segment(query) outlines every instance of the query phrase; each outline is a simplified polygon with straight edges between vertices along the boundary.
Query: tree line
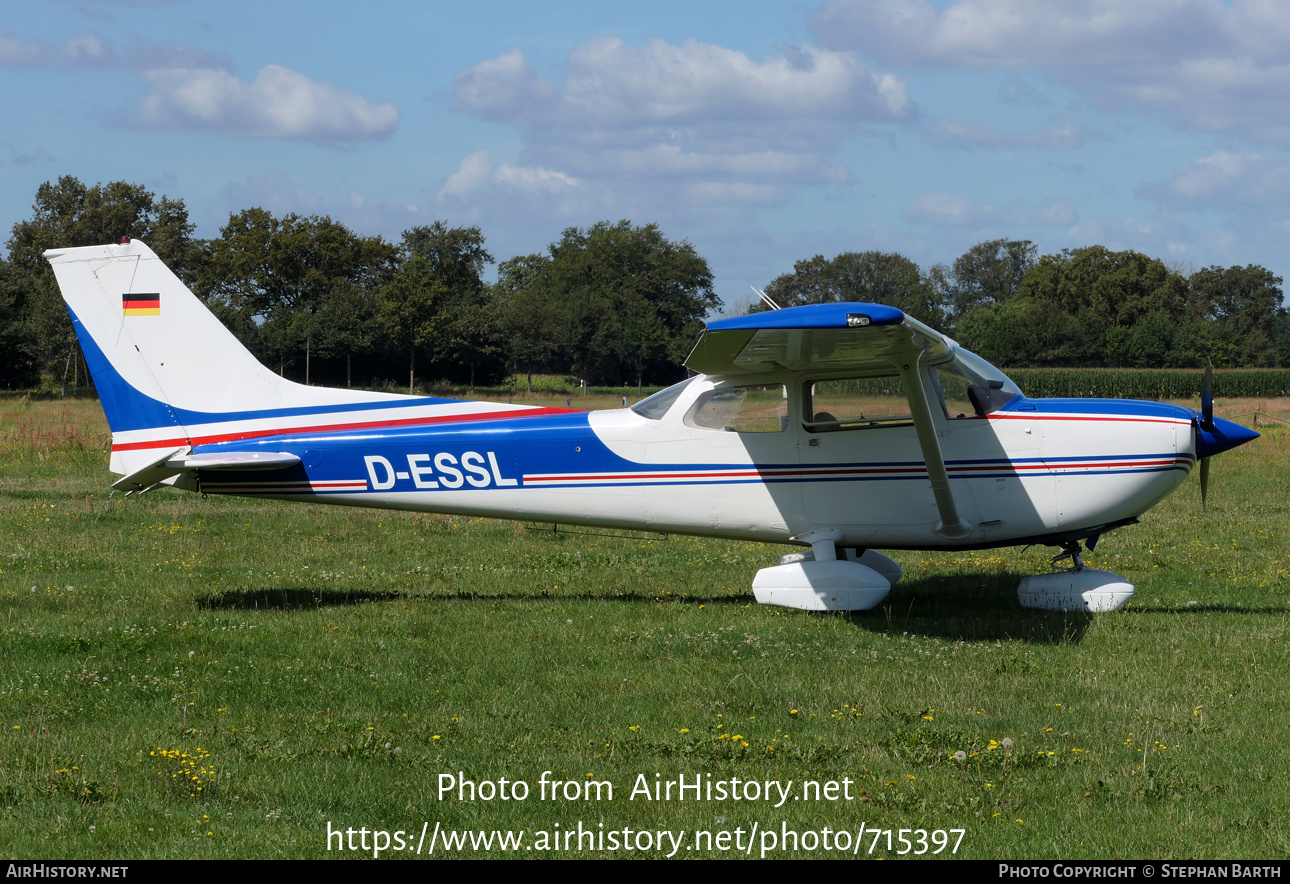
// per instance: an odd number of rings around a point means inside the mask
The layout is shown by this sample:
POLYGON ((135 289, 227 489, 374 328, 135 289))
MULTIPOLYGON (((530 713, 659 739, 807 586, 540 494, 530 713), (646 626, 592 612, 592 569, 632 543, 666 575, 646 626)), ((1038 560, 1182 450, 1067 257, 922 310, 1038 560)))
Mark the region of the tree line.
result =
POLYGON ((1215 366, 1232 368, 1290 366, 1290 317, 1282 303, 1282 279, 1261 266, 1208 267, 1188 273, 1135 251, 1113 251, 1097 245, 1040 256, 1034 242, 1000 239, 976 244, 950 265, 937 264, 925 272, 903 255, 873 251, 844 253, 829 260, 820 255, 795 263, 794 272, 777 277, 764 290, 779 306, 853 300, 888 304, 954 337, 964 346, 1002 367, 1201 367, 1211 358, 1215 366))
POLYGON ((670 241, 656 225, 618 221, 567 229, 546 253, 520 256, 500 263, 495 284, 483 280, 494 260, 478 227, 452 227, 442 221, 404 231, 399 242, 359 234, 326 216, 275 215, 259 207, 233 214, 215 239, 199 240, 183 203, 125 182, 87 186, 72 176, 39 187, 31 217, 12 226, 7 259, 0 261, 0 387, 22 388, 44 383, 63 388, 82 371, 76 340, 44 250, 118 242, 124 235, 144 240, 264 364, 293 379, 315 384, 416 387, 422 380, 491 385, 512 373, 556 372, 583 378, 590 384, 666 384, 685 376, 681 363, 709 314, 719 306, 708 264, 688 242, 670 241))
MULTIPOLYGON (((708 316, 720 306, 707 262, 689 243, 668 240, 656 225, 604 221, 587 228, 569 228, 545 251, 498 262, 495 283, 484 282, 493 259, 480 229, 437 222, 404 231, 399 242, 360 235, 326 216, 275 215, 259 207, 233 214, 216 239, 197 240, 184 203, 123 181, 89 186, 70 176, 40 186, 31 217, 13 225, 6 259, 0 259, 0 387, 12 389, 51 384, 62 389, 84 373, 75 336, 43 250, 117 242, 124 236, 143 239, 263 363, 293 379, 316 384, 415 387, 423 381, 492 385, 509 375, 559 373, 611 385, 668 383, 685 375, 681 364, 708 316)), ((1209 267, 1187 275, 1143 254, 1094 246, 1042 256, 1029 241, 996 240, 975 245, 953 263, 924 270, 900 254, 869 251, 806 259, 766 285, 766 294, 782 306, 833 301, 868 301, 894 305, 1002 366, 1195 366, 1210 358, 1220 367, 1290 365, 1290 321, 1281 302, 1281 279, 1262 267, 1209 267)))

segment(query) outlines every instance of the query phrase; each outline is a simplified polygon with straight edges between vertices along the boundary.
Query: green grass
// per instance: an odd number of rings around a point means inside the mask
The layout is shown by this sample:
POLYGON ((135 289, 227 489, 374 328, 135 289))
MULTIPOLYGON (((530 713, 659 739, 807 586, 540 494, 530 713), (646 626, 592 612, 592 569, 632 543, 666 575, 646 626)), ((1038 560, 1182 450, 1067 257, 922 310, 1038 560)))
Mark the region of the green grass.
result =
MULTIPOLYGON (((1088 563, 1125 574, 1139 589, 1129 609, 1095 618, 1024 612, 1014 601, 1018 578, 1046 570, 1047 549, 896 555, 907 575, 876 612, 821 617, 753 605, 751 577, 783 548, 689 538, 585 536, 514 523, 161 493, 107 503, 106 435, 96 403, 0 403, 0 854, 22 858, 326 857, 326 826, 412 831, 429 827, 544 830, 567 827, 696 830, 913 828, 965 830, 960 857, 1283 857, 1290 848, 1285 809, 1290 759, 1280 744, 1290 669, 1286 642, 1290 433, 1275 423, 1261 439, 1215 460, 1208 510, 1194 480, 1133 527, 1105 536, 1088 563), (627 800, 638 774, 744 780, 851 780, 854 799, 772 803, 627 800), (440 775, 461 773, 470 780, 525 780, 534 790, 526 802, 439 800, 440 775), (541 801, 536 788, 544 770, 557 779, 612 781, 614 801, 541 801)), ((1220 402, 1220 415, 1255 410, 1249 402, 1220 402)), ((1260 404, 1259 411, 1288 418, 1285 401, 1260 404)))

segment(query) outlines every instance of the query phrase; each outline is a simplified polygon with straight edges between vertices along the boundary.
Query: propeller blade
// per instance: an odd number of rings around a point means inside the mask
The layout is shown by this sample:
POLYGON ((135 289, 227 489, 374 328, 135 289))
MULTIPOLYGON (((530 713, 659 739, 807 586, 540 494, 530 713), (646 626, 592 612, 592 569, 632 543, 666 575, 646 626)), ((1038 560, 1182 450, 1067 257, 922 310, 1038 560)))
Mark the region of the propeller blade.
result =
POLYGON ((1212 431, 1214 427, 1213 418, 1212 373, 1212 360, 1207 360, 1207 364, 1203 378, 1203 383, 1201 395, 1201 426, 1208 431, 1212 431))
POLYGON ((1200 464, 1200 474, 1199 474, 1202 499, 1202 508, 1206 507, 1209 478, 1210 462, 1210 458, 1206 457, 1201 459, 1200 464))

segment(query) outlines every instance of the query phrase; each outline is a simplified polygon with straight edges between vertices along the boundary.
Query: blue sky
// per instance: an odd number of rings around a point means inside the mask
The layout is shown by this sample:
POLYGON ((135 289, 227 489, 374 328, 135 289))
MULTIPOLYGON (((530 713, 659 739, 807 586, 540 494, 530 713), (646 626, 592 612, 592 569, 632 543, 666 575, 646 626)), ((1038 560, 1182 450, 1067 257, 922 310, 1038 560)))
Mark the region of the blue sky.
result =
POLYGON ((361 232, 396 239, 404 228, 436 220, 480 226, 496 259, 543 250, 567 227, 621 219, 657 223, 674 240, 688 240, 710 261, 722 299, 734 304, 810 255, 869 249, 901 252, 924 266, 951 261, 977 241, 1001 237, 1033 240, 1046 252, 1095 244, 1140 250, 1187 271, 1212 264, 1261 264, 1285 276, 1290 226, 1290 5, 1263 0, 947 0, 828 0, 824 2, 572 2, 382 3, 123 0, 41 0, 8 4, 0 23, 0 222, 4 227, 29 216, 36 187, 68 173, 87 183, 126 180, 185 201, 201 236, 216 236, 230 214, 249 207, 330 216, 361 232))

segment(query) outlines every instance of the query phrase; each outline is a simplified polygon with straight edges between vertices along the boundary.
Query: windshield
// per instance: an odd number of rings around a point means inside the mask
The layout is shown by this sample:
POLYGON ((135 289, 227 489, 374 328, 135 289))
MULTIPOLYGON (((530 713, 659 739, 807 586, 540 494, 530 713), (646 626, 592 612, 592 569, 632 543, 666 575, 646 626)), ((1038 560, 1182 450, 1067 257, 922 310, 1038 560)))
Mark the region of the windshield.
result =
POLYGON ((975 354, 956 346, 952 363, 959 365, 965 375, 975 378, 980 385, 1007 394, 1007 402, 1023 393, 1019 387, 1006 375, 1000 370, 975 354))
POLYGON ((695 379, 690 378, 658 392, 631 406, 631 410, 641 416, 651 420, 658 420, 662 418, 689 384, 695 379))
POLYGON ((931 374, 946 419, 956 419, 970 416, 984 417, 998 410, 1022 393, 1016 384, 995 367, 969 351, 955 348, 953 358, 948 362, 935 366, 931 374))

